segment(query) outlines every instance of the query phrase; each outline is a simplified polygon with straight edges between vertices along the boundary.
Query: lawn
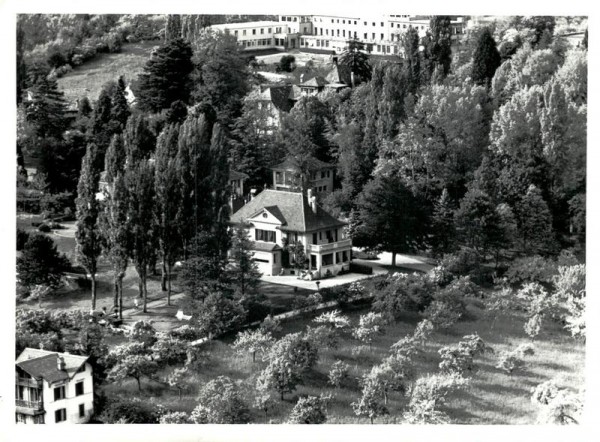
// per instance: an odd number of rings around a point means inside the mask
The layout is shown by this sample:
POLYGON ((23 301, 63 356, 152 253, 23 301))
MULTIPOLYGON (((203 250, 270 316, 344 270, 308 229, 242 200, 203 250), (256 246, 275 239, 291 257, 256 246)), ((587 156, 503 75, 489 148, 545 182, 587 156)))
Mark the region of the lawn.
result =
POLYGON ((69 73, 58 79, 59 88, 64 91, 66 100, 73 105, 77 99, 87 96, 92 102, 97 99, 103 85, 109 81, 115 81, 123 74, 127 83, 135 79, 142 70, 153 48, 159 44, 156 40, 136 43, 124 44, 121 53, 107 54, 100 54, 92 60, 74 69, 69 73))
MULTIPOLYGON (((471 319, 459 322, 447 331, 434 333, 414 360, 419 375, 437 372, 440 359, 437 351, 441 346, 457 343, 464 335, 477 332, 496 352, 476 359, 480 369, 472 378, 470 388, 451 395, 444 409, 457 424, 531 424, 535 422, 538 407, 530 402, 530 389, 545 380, 559 378, 559 384, 574 390, 584 384, 584 345, 573 340, 557 323, 547 323, 543 332, 534 342, 536 354, 528 358, 524 369, 509 376, 495 367, 498 355, 504 350, 513 348, 521 343, 529 341, 523 330, 524 317, 520 313, 507 312, 493 322, 486 318, 477 302, 472 302, 469 309, 471 319)), ((420 317, 412 313, 388 328, 385 334, 376 339, 371 349, 357 356, 352 355, 352 348, 358 343, 348 336, 343 339, 339 348, 320 350, 319 362, 296 392, 287 396, 270 418, 277 423, 285 421, 299 395, 333 393, 334 397, 328 408, 328 423, 368 423, 368 419, 355 417, 350 405, 360 394, 357 378, 387 355, 392 344, 413 330, 420 317), (339 358, 350 365, 350 377, 337 392, 327 385, 327 374, 332 363, 339 358)), ((176 410, 191 411, 195 405, 195 398, 200 387, 213 378, 223 375, 243 381, 248 403, 252 402, 254 382, 264 363, 260 362, 252 364, 250 357, 238 357, 229 346, 234 337, 229 337, 207 344, 204 349, 209 353, 209 361, 201 372, 193 374, 188 381, 188 390, 180 402, 176 391, 171 391, 163 385, 152 381, 145 381, 142 397, 176 410)), ((377 423, 398 423, 407 400, 398 394, 393 394, 388 404, 391 415, 377 420, 377 423)), ((135 380, 104 386, 105 391, 115 394, 137 395, 135 380)), ((299 331, 312 321, 310 317, 286 322, 282 334, 299 331)), ((363 307, 346 312, 355 324, 367 310, 363 307)), ((255 423, 264 423, 264 415, 253 409, 255 423)))

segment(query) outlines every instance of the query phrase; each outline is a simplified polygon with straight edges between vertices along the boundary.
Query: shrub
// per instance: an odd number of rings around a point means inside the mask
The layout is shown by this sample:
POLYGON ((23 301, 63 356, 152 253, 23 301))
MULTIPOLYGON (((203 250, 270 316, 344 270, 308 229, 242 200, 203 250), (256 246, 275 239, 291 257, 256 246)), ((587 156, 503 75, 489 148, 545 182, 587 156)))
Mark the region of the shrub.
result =
POLYGON ((17 251, 20 251, 24 249, 26 243, 29 238, 29 234, 28 232, 18 228, 17 231, 17 251))
POLYGON ((279 62, 278 67, 280 71, 288 72, 292 72, 295 68, 295 57, 292 55, 284 55, 286 56, 282 56, 279 62))
POLYGON ((388 320, 396 320, 404 311, 422 311, 426 309, 432 301, 434 292, 436 288, 427 276, 415 273, 408 275, 400 273, 396 273, 387 277, 388 283, 385 288, 375 294, 375 300, 373 303, 373 311, 383 313, 388 320))
POLYGON ((556 264, 550 260, 543 258, 536 254, 535 256, 525 257, 514 260, 504 275, 508 283, 515 287, 519 287, 527 283, 538 283, 546 285, 552 283, 553 276, 556 274, 556 264))
POLYGON ((500 358, 497 363, 496 367, 503 370, 510 375, 512 375, 514 371, 521 369, 525 366, 525 361, 522 359, 526 356, 533 355, 534 351, 532 344, 522 344, 514 350, 502 353, 500 358))
POLYGON ((236 424, 247 423, 251 421, 251 416, 248 407, 244 401, 238 384, 225 376, 220 376, 215 379, 207 383, 201 390, 199 394, 197 407, 194 409, 190 417, 192 422, 199 424, 236 424))
POLYGON ((45 223, 41 223, 38 227, 38 231, 44 233, 50 233, 51 231, 51 229, 49 225, 45 223))
POLYGON ((186 412, 168 412, 160 416, 158 424, 185 424, 190 423, 190 419, 186 412))
POLYGON ((353 262, 351 262, 349 268, 351 273, 356 273, 361 274, 372 275, 373 273, 373 268, 367 265, 360 264, 353 262))
POLYGON ((455 324, 460 318, 461 314, 452 310, 448 304, 436 300, 431 303, 424 313, 425 317, 432 323, 435 328, 442 329, 448 328, 455 324))
POLYGON ((101 412, 99 418, 102 422, 110 424, 119 423, 159 423, 159 417, 154 409, 146 402, 139 399, 127 399, 118 397, 108 399, 101 412))
POLYGON ((462 275, 473 275, 479 270, 480 258, 478 254, 475 250, 468 248, 461 248, 458 252, 444 255, 443 259, 441 260, 440 265, 450 273, 457 276, 462 275))

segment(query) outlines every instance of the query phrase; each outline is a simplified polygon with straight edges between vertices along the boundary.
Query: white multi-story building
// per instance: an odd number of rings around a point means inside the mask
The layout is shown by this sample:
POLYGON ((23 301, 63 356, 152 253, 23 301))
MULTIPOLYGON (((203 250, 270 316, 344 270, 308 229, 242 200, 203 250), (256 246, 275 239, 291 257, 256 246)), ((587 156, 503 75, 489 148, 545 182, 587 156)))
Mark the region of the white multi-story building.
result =
MULTIPOLYGON (((421 37, 425 36, 430 26, 430 16, 387 15, 357 16, 301 15, 279 15, 279 21, 239 23, 218 25, 212 25, 213 29, 231 33, 246 50, 267 49, 312 49, 343 52, 349 40, 357 40, 365 44, 365 50, 370 53, 385 55, 399 53, 399 37, 410 28, 415 28, 421 37)), ((463 34, 466 23, 462 17, 457 17, 451 21, 452 35, 463 34)))
POLYGON ((265 275, 294 274, 299 271, 304 278, 317 279, 349 270, 351 260, 352 240, 345 236, 344 227, 346 223, 335 218, 318 205, 315 197, 310 189, 306 193, 265 189, 231 216, 232 224, 245 226, 253 243, 253 259, 257 264, 260 272, 265 275), (294 255, 288 251, 289 244, 301 244, 305 252, 307 264, 305 269, 299 270, 294 265, 294 255))
POLYGON ((16 361, 16 423, 44 423, 48 424, 61 423, 87 423, 93 413, 93 388, 92 365, 87 361, 88 357, 29 348, 26 348, 19 356, 16 361))

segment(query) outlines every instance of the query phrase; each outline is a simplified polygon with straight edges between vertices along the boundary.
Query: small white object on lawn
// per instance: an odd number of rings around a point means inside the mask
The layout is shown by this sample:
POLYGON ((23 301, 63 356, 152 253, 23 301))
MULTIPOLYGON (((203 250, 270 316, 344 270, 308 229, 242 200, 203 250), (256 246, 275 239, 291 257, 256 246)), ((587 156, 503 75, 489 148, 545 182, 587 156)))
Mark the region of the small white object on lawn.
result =
POLYGON ((188 321, 191 319, 192 315, 184 315, 184 314, 182 310, 178 310, 177 314, 175 315, 179 321, 183 320, 187 320, 188 321))

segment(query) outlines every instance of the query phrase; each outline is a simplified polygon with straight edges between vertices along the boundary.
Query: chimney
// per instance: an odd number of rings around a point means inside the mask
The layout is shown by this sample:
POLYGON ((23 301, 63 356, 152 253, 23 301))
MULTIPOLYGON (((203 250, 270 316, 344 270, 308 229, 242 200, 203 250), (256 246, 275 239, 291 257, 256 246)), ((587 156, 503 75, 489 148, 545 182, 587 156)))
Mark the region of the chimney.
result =
POLYGON ((64 358, 60 356, 58 356, 57 361, 57 369, 60 371, 64 371, 65 369, 65 365, 64 358))
POLYGON ((300 76, 300 83, 303 83, 304 81, 304 74, 303 72, 300 76))
POLYGON ((313 213, 316 214, 317 212, 316 195, 315 197, 312 193, 312 189, 309 188, 307 191, 307 198, 308 202, 311 207, 313 213))
POLYGON ((256 194, 256 188, 251 188, 250 193, 250 199, 253 200, 256 194))

